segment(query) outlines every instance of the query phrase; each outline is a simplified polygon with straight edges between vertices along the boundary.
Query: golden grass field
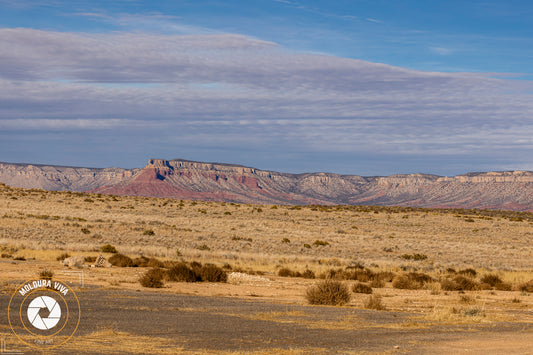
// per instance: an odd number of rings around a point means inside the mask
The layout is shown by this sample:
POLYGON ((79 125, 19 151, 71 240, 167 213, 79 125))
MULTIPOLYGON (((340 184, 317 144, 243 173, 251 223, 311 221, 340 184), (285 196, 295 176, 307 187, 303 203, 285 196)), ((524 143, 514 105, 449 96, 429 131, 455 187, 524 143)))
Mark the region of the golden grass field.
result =
MULTIPOLYGON (((122 253, 132 257, 143 255, 165 261, 180 260, 231 265, 232 270, 261 275, 269 282, 211 283, 188 283, 170 282, 156 292, 262 299, 306 305, 305 291, 317 281, 298 277, 281 277, 276 274, 282 267, 301 272, 308 269, 319 275, 331 270, 359 265, 375 272, 392 272, 396 275, 415 271, 435 278, 421 289, 395 289, 389 281, 372 291, 379 295, 386 311, 411 312, 414 316, 394 327, 424 328, 434 324, 474 324, 504 321, 533 323, 533 296, 529 291, 520 290, 520 286, 533 279, 533 213, 467 210, 438 210, 392 207, 332 206, 277 206, 177 200, 18 189, 0 185, 0 243, 3 293, 9 293, 13 281, 36 277, 39 270, 50 269, 58 276, 66 269, 55 259, 61 254, 97 256, 102 245, 112 244, 122 253), (476 281, 488 273, 498 275, 510 288, 458 292, 442 291, 439 281, 446 276, 450 268, 457 270, 471 268, 477 271, 476 281), (414 255, 424 256, 415 260, 414 255)), ((139 277, 146 268, 86 268, 85 282, 108 289, 139 290, 139 277)), ((353 294, 349 307, 364 308, 369 295, 353 294)), ((353 326, 353 322, 341 320, 323 325, 338 330, 353 326)), ((254 318, 281 319, 281 314, 250 314, 254 318)), ((102 331, 94 337, 103 338, 110 332, 102 331)), ((128 338, 125 334, 115 332, 114 336, 128 338)), ((345 281, 350 287, 355 281, 345 281)))

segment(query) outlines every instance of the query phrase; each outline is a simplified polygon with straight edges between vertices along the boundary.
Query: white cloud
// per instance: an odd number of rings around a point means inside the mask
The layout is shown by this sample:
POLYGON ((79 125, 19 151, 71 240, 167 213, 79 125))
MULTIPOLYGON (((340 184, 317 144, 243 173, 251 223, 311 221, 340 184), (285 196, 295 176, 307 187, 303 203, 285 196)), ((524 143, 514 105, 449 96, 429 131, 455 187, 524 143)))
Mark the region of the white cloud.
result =
POLYGON ((278 151, 300 149, 310 152, 338 152, 356 154, 404 154, 410 157, 475 154, 488 158, 505 153, 511 161, 518 156, 531 155, 533 130, 533 86, 532 82, 496 79, 478 74, 423 72, 374 63, 331 56, 291 53, 274 43, 233 34, 177 35, 158 35, 143 33, 83 34, 19 29, 0 29, 0 47, 9 49, 0 53, 0 127, 3 131, 38 130, 114 130, 145 129, 148 135, 162 139, 177 132, 191 145, 214 144, 236 147, 259 145, 278 151))

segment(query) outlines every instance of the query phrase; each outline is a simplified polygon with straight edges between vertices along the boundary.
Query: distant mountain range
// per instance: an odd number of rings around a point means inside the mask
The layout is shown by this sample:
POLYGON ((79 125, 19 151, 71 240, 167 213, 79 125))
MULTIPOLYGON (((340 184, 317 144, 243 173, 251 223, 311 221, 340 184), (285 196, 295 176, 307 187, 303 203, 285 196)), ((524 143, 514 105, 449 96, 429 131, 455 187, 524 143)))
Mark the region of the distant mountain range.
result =
POLYGON ((103 169, 6 163, 0 163, 0 182, 14 187, 78 191, 95 193, 220 201, 242 203, 281 204, 341 204, 364 205, 391 205, 436 208, 464 208, 497 209, 521 211, 533 211, 533 171, 515 171, 476 173, 447 177, 424 174, 394 175, 383 177, 367 177, 326 173, 289 174, 263 170, 237 165, 177 160, 151 159, 145 167, 136 169, 107 168, 103 169))

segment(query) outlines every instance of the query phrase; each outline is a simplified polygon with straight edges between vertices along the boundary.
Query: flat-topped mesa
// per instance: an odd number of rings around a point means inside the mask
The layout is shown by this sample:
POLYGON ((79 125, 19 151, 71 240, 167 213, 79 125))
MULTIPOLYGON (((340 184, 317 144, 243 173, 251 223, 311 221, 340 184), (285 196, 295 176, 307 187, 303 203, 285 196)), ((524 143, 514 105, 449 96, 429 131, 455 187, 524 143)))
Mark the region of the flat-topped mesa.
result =
POLYGON ((152 172, 149 174, 153 174, 157 179, 163 180, 166 177, 172 174, 173 170, 174 169, 170 166, 168 161, 164 159, 150 159, 148 163, 149 164, 145 166, 144 170, 147 172, 152 172))
POLYGON ((170 167, 168 160, 162 159, 150 159, 147 166, 144 168, 155 168, 170 167))

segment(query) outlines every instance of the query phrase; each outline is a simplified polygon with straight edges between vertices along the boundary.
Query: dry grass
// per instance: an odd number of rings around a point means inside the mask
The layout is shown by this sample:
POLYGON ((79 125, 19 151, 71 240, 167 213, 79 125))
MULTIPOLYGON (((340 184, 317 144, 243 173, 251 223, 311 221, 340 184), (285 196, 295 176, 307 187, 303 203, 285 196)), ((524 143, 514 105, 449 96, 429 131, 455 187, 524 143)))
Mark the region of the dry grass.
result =
MULTIPOLYGON (((380 294, 388 310, 414 312, 426 315, 469 306, 484 306, 483 322, 498 316, 507 320, 511 314, 520 317, 533 307, 533 274, 532 215, 524 215, 519 222, 513 213, 473 211, 461 210, 453 211, 399 208, 343 206, 304 206, 300 207, 241 205, 225 203, 41 191, 10 188, 0 185, 0 249, 3 272, 0 281, 32 277, 45 267, 60 276, 62 268, 57 260, 64 254, 96 257, 106 243, 114 246, 117 252, 134 260, 156 258, 164 263, 196 260, 202 264, 230 265, 232 271, 263 275, 270 281, 227 284, 181 283, 182 279, 168 280, 159 292, 167 292, 281 299, 297 303, 304 303, 305 290, 316 281, 302 278, 275 277, 278 270, 287 269, 310 277, 330 274, 332 270, 340 270, 339 277, 368 283, 373 287, 380 287, 380 294), (462 288, 475 301, 473 305, 462 303, 456 292, 441 288, 442 280, 451 280, 458 283, 470 279, 476 287, 469 288, 465 282, 462 288), (502 282, 489 285, 493 290, 483 290, 481 278, 489 274, 497 276, 502 282), (392 288, 393 277, 402 275, 416 287, 392 288), (498 289, 498 285, 509 284, 514 291, 498 289), (419 274, 430 275, 431 279, 421 279, 419 274), (23 257, 29 261, 15 261, 15 257, 23 257), (511 302, 517 296, 521 302, 511 302)), ((146 268, 112 268, 88 271, 91 282, 111 288, 140 289, 138 281, 146 268)), ((349 306, 362 308, 365 296, 355 295, 349 306)), ((460 322, 476 318, 472 316, 463 317, 460 312, 449 315, 450 319, 460 322)), ((107 259, 115 254, 103 253, 107 259)))

